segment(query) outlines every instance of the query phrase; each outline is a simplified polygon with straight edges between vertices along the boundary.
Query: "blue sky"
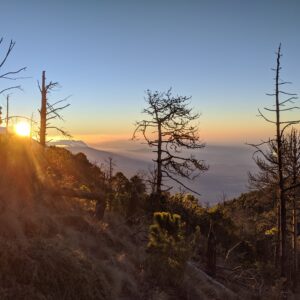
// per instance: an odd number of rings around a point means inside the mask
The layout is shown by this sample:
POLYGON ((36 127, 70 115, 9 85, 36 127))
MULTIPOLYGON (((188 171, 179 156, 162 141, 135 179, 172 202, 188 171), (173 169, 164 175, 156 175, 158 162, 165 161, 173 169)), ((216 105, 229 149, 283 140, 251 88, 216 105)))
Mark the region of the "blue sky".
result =
MULTIPOLYGON (((192 96, 192 106, 202 114, 200 122, 201 134, 207 142, 242 143, 272 134, 271 128, 256 117, 257 108, 273 102, 264 94, 273 88, 271 68, 275 61, 274 53, 280 41, 283 46, 283 77, 294 82, 289 91, 300 92, 300 17, 300 2, 296 0, 280 1, 274 0, 242 1, 222 0, 216 1, 166 1, 104 1, 100 0, 78 1, 35 1, 31 0, 23 1, 10 0, 1 2, 0 34, 5 38, 6 46, 11 38, 18 42, 6 67, 10 69, 21 66, 27 66, 26 76, 32 77, 21 81, 25 93, 15 92, 11 104, 13 112, 30 115, 34 111, 37 119, 40 98, 36 82, 41 75, 42 70, 46 70, 48 80, 60 81, 62 88, 51 96, 53 100, 72 94, 71 105, 64 114, 67 122, 63 125, 76 137, 95 142, 106 139, 130 138, 134 121, 141 118, 140 112, 144 105, 144 93, 146 89, 165 90, 172 86, 174 93, 192 96)), ((0 81, 0 88, 5 87, 9 82, 0 81)))

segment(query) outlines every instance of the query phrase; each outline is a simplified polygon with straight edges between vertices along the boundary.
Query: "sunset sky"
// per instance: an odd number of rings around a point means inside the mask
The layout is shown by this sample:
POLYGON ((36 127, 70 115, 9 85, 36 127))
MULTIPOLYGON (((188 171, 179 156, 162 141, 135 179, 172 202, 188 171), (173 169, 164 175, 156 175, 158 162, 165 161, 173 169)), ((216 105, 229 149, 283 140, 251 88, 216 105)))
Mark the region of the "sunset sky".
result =
MULTIPOLYGON (((162 91, 172 87, 175 94, 192 96, 191 102, 196 111, 201 113, 200 134, 207 143, 242 143, 253 141, 273 134, 272 128, 256 117, 257 108, 272 104, 272 99, 264 94, 273 90, 273 74, 270 68, 274 66, 276 49, 281 41, 284 55, 282 59, 283 68, 282 77, 293 82, 288 91, 300 93, 300 0, 266 0, 248 1, 244 0, 194 1, 190 0, 140 1, 123 0, 51 1, 32 0, 22 1, 1 1, 0 36, 5 37, 4 46, 8 45, 10 39, 15 40, 17 44, 4 70, 27 66, 26 76, 31 77, 20 81, 25 91, 12 94, 11 107, 12 113, 30 115, 33 111, 37 120, 40 97, 36 82, 40 78, 42 70, 46 70, 47 79, 60 82, 62 87, 49 98, 54 101, 69 95, 71 106, 63 113, 67 122, 63 125, 76 138, 92 143, 108 140, 129 139, 134 128, 134 122, 142 117, 140 113, 144 105, 144 90, 149 89, 162 91)), ((12 83, 1 80, 0 89, 12 83)), ((5 100, 2 95, 0 105, 4 106, 5 100)), ((0 47, 1 58, 4 48, 0 47)))

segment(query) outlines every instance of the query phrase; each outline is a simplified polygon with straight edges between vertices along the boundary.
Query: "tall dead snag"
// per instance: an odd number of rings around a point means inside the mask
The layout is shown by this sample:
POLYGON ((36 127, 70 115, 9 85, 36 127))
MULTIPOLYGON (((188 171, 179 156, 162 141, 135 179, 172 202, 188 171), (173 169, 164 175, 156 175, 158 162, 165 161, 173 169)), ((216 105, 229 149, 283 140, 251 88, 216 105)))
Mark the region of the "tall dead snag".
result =
POLYGON ((182 96, 172 96, 170 88, 167 92, 152 92, 148 90, 146 99, 147 107, 142 112, 149 117, 136 123, 136 128, 133 135, 133 140, 140 133, 156 155, 154 161, 156 165, 156 180, 155 185, 157 194, 160 195, 164 191, 171 189, 165 185, 163 181, 165 178, 169 178, 189 190, 195 193, 182 182, 177 178, 193 179, 208 168, 203 161, 196 158, 192 155, 186 157, 181 155, 183 149, 193 150, 203 148, 205 145, 200 140, 198 134, 198 129, 194 122, 199 118, 199 114, 193 113, 191 108, 188 107, 190 97, 182 96))
POLYGON ((45 147, 46 143, 47 129, 54 129, 60 133, 65 136, 70 136, 70 134, 63 129, 59 127, 51 124, 53 120, 58 119, 64 121, 63 117, 60 113, 60 111, 66 108, 71 104, 68 103, 63 105, 62 103, 66 101, 69 97, 65 98, 54 103, 50 104, 47 98, 50 92, 55 88, 59 86, 58 82, 54 82, 50 81, 47 85, 46 82, 45 70, 42 73, 42 79, 41 86, 39 83, 39 89, 41 93, 41 109, 39 110, 40 116, 40 129, 39 136, 41 145, 45 147))
POLYGON ((299 188, 300 178, 300 133, 296 129, 292 129, 290 134, 286 136, 285 142, 286 146, 286 150, 284 154, 286 163, 286 170, 291 187, 295 187, 289 191, 287 195, 289 199, 289 209, 291 212, 291 221, 292 245, 292 260, 291 258, 292 263, 291 270, 293 284, 293 288, 295 291, 297 287, 298 277, 298 257, 297 236, 298 232, 297 228, 298 220, 299 206, 298 202, 300 194, 299 188))
POLYGON ((42 73, 42 84, 40 89, 41 95, 41 108, 39 112, 40 112, 40 135, 39 133, 40 140, 40 144, 43 146, 45 146, 46 142, 46 127, 47 107, 47 96, 45 72, 44 70, 42 73))
POLYGON ((113 176, 114 170, 114 166, 115 168, 116 164, 113 158, 112 157, 108 157, 105 161, 106 165, 107 165, 106 170, 106 176, 109 182, 110 182, 113 176))
MULTIPOLYGON (((276 208, 277 221, 276 228, 277 226, 276 236, 274 239, 275 244, 274 260, 274 264, 277 269, 279 262, 280 236, 280 206, 277 198, 278 174, 278 166, 276 153, 277 145, 275 139, 271 139, 266 143, 263 142, 263 150, 260 149, 260 145, 255 145, 249 144, 256 148, 253 158, 259 170, 255 174, 249 172, 249 185, 252 190, 256 190, 263 191, 276 208)), ((269 227, 275 227, 271 220, 270 222, 269 227)))
POLYGON ((207 258, 206 269, 207 274, 213 277, 215 277, 216 273, 216 240, 213 228, 213 224, 211 221, 207 241, 207 245, 206 254, 207 258))
POLYGON ((10 96, 8 93, 6 96, 6 134, 8 134, 9 122, 9 118, 10 120, 9 115, 9 104, 10 96))
POLYGON ((294 104, 294 100, 298 99, 296 94, 286 92, 281 90, 281 86, 291 83, 289 82, 281 81, 280 76, 281 67, 280 62, 282 56, 281 51, 281 43, 276 54, 276 68, 272 69, 275 73, 275 89, 273 93, 267 95, 275 98, 275 104, 272 108, 265 107, 264 110, 269 113, 274 113, 276 117, 272 118, 267 116, 258 109, 259 116, 269 123, 274 124, 275 128, 275 137, 257 144, 249 144, 256 149, 256 154, 258 154, 261 165, 265 164, 265 166, 275 179, 275 185, 278 202, 278 216, 279 244, 280 248, 279 250, 280 270, 281 276, 287 277, 287 221, 286 208, 287 192, 296 186, 289 184, 289 182, 285 170, 286 164, 284 160, 284 136, 286 129, 295 124, 299 124, 300 120, 291 121, 282 119, 282 113, 294 110, 300 108, 294 105, 286 106, 289 104, 294 104), (266 151, 266 147, 273 150, 272 156, 266 151), (281 96, 286 96, 285 100, 280 100, 281 96))

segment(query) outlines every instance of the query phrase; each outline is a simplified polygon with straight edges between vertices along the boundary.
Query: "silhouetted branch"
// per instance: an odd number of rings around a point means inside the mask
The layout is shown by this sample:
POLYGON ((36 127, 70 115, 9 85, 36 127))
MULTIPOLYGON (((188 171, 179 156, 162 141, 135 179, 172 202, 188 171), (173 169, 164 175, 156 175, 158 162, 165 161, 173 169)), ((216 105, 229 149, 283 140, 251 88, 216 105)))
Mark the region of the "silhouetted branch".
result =
POLYGON ((20 85, 16 86, 14 86, 7 88, 6 88, 0 91, 0 95, 1 94, 5 92, 10 90, 17 89, 23 91, 20 85))

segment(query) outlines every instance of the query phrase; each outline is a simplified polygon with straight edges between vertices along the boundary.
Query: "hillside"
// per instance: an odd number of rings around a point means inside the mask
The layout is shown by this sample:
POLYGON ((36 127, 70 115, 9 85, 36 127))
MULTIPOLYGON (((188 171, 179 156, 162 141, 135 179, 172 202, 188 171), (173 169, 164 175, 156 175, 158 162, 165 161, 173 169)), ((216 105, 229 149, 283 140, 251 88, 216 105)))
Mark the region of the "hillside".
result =
POLYGON ((190 264, 185 271, 183 285, 175 290, 158 288, 145 273, 144 265, 146 252, 149 219, 141 216, 134 223, 130 223, 120 214, 115 211, 107 211, 103 220, 98 220, 94 217, 95 201, 66 196, 55 196, 50 192, 53 187, 57 192, 63 187, 79 191, 100 192, 104 190, 102 172, 90 163, 83 154, 73 155, 65 149, 51 147, 44 149, 35 142, 15 138, 11 141, 0 140, 0 155, 2 175, 0 181, 1 201, 0 228, 0 299, 7 299, 207 299, 234 299, 238 297, 227 288, 206 275, 194 265, 190 264))

